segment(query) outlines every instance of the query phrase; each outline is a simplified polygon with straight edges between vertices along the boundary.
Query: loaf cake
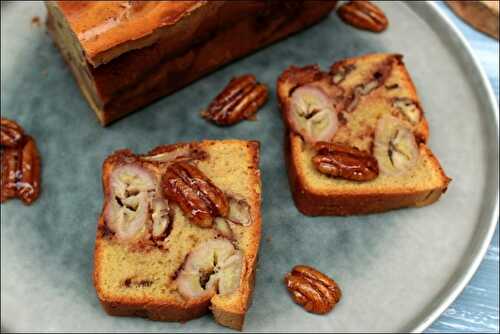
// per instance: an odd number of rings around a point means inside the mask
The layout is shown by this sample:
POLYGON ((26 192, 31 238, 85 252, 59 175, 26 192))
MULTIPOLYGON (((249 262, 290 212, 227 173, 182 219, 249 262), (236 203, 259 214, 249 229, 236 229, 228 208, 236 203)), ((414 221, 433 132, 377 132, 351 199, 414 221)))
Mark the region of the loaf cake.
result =
POLYGON ((313 216, 322 215, 344 215, 365 214, 412 206, 424 206, 437 201, 446 190, 450 179, 446 175, 437 159, 426 145, 429 133, 427 122, 413 83, 405 67, 401 55, 391 54, 371 54, 336 62, 326 73, 317 66, 290 67, 278 78, 277 93, 286 128, 285 148, 290 184, 296 206, 304 214, 313 216))
POLYGON ((251 301, 261 232, 261 190, 259 164, 259 143, 254 141, 226 140, 198 142, 160 146, 145 155, 135 155, 129 150, 120 150, 108 157, 103 164, 104 206, 98 222, 94 260, 94 283, 99 300, 108 314, 118 316, 137 316, 163 321, 186 321, 201 316, 211 310, 218 324, 241 330, 251 301))
POLYGON ((47 26, 53 40, 71 69, 85 97, 103 125, 107 124, 165 95, 170 94, 222 65, 300 30, 317 22, 335 8, 335 1, 306 1, 246 0, 239 1, 45 1, 48 13, 47 26))

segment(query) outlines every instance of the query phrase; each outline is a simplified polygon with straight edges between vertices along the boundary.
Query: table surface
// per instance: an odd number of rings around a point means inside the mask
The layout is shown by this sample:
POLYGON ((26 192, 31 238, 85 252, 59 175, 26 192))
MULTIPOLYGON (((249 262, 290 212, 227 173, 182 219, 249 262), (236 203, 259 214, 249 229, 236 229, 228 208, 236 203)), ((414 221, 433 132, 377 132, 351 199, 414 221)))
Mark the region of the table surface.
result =
MULTIPOLYGON (((486 254, 477 272, 461 294, 455 301, 425 332, 429 333, 456 332, 462 333, 479 332, 499 332, 499 230, 497 225, 495 234, 486 254)), ((498 101, 499 95, 499 42, 475 30, 455 15, 444 3, 440 2, 439 7, 452 21, 464 35, 488 77, 498 101)))

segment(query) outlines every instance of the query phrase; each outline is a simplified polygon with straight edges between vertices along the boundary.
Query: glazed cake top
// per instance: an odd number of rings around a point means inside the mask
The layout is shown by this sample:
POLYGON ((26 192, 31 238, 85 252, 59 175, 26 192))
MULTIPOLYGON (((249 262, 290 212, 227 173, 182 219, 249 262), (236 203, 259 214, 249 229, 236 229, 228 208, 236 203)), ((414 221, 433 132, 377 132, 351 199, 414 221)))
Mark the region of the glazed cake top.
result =
POLYGON ((47 4, 50 12, 51 7, 57 7, 79 42, 88 61, 95 67, 107 62, 132 49, 138 49, 152 44, 160 38, 159 29, 174 25, 194 11, 203 6, 207 5, 208 1, 48 1, 47 4))

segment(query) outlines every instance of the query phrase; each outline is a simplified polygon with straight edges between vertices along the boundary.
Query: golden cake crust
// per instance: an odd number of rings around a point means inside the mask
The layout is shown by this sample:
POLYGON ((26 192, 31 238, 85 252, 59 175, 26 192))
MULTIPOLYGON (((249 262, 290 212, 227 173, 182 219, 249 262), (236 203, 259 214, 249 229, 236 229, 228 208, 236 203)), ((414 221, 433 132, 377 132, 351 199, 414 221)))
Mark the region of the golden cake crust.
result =
POLYGON ((329 14, 335 7, 336 1, 309 0, 305 1, 249 1, 209 1, 181 17, 177 23, 161 28, 157 34, 149 35, 143 40, 147 41, 158 34, 158 41, 145 48, 140 38, 137 45, 130 41, 104 52, 102 59, 89 59, 82 56, 78 40, 72 34, 65 17, 58 6, 53 7, 52 2, 46 3, 48 8, 47 28, 65 60, 70 67, 85 97, 97 115, 102 125, 106 125, 119 118, 181 88, 231 61, 246 55, 315 23, 329 14), (115 53, 122 55, 115 58, 115 53))
MULTIPOLYGON (((251 215, 253 220, 246 233, 244 264, 241 276, 237 299, 232 298, 229 302, 223 297, 216 295, 209 299, 199 300, 182 300, 167 298, 150 297, 145 294, 141 297, 122 296, 104 287, 103 276, 106 269, 104 261, 106 249, 110 245, 106 239, 107 229, 104 219, 105 202, 103 206, 103 212, 98 221, 96 242, 94 256, 94 268, 93 279, 98 298, 107 314, 118 316, 137 316, 162 321, 177 321, 184 322, 201 316, 211 310, 217 322, 222 325, 241 330, 244 324, 245 314, 250 306, 255 277, 255 272, 261 233, 261 218, 260 209, 261 205, 259 159, 259 143, 254 141, 227 140, 223 141, 207 141, 160 146, 150 152, 158 153, 168 151, 173 147, 178 147, 182 145, 193 145, 210 153, 211 146, 234 145, 247 152, 250 164, 247 168, 250 193, 246 199, 250 204, 251 215)), ((120 163, 123 155, 130 155, 131 151, 123 150, 111 155, 103 164, 103 186, 109 181, 110 173, 116 163, 120 163)), ((105 198, 109 194, 105 192, 105 198)))
POLYGON ((206 1, 55 1, 54 4, 58 6, 69 23, 73 32, 82 46, 88 61, 95 66, 108 62, 121 54, 130 50, 145 47, 152 44, 160 38, 161 34, 160 30, 174 25, 193 12, 207 5, 211 6, 220 4, 210 4, 206 1))
POLYGON ((346 193, 333 189, 329 192, 320 192, 307 186, 306 177, 297 160, 300 155, 299 148, 303 139, 292 133, 287 133, 285 155, 290 186, 295 205, 300 212, 309 216, 343 216, 383 212, 394 209, 413 206, 418 207, 429 205, 437 201, 446 190, 451 179, 447 177, 438 160, 425 145, 420 144, 420 150, 430 157, 434 166, 440 173, 442 182, 439 186, 426 189, 408 189, 376 191, 364 188, 355 193, 346 193))

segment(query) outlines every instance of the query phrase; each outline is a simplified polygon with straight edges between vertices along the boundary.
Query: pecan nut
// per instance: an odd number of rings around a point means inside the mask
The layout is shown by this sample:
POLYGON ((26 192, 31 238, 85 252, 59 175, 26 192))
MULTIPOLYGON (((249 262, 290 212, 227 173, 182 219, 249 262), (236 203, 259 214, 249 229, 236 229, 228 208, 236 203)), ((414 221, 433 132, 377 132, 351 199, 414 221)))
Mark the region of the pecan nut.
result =
POLYGON ((30 204, 39 196, 40 190, 40 157, 35 142, 31 136, 24 136, 24 145, 20 147, 6 147, 2 148, 1 161, 1 193, 0 202, 4 202, 8 199, 18 197, 26 204, 30 204))
POLYGON ((167 169, 162 178, 162 186, 164 195, 167 199, 177 203, 181 209, 191 220, 195 224, 202 227, 211 227, 216 216, 227 217, 229 212, 229 206, 228 201, 224 193, 217 187, 195 166, 186 162, 178 162, 173 164, 167 169))
POLYGON ((336 282, 324 274, 311 267, 303 265, 298 265, 293 268, 291 272, 286 274, 284 281, 287 288, 291 294, 294 301, 305 308, 309 312, 323 314, 330 312, 340 300, 342 294, 340 289, 336 282))
POLYGON ((251 119, 262 105, 268 100, 268 90, 266 86, 257 82, 254 75, 248 74, 232 79, 226 87, 216 97, 210 104, 206 110, 202 112, 202 116, 219 125, 232 125, 244 119, 251 119))
POLYGON ((1 191, 0 202, 2 203, 11 198, 15 198, 17 195, 17 179, 20 172, 18 167, 19 165, 20 153, 19 149, 15 148, 6 148, 1 148, 1 191))
POLYGON ((339 178, 356 181, 367 181, 375 179, 379 173, 377 160, 373 156, 367 152, 361 151, 356 148, 334 143, 321 142, 316 144, 317 153, 312 159, 313 163, 318 171, 326 175, 339 178))
POLYGON ((15 122, 4 118, 0 118, 0 145, 8 147, 14 147, 20 144, 20 143, 23 138, 24 132, 22 128, 15 122))
POLYGON ((25 145, 23 147, 21 153, 20 175, 17 184, 18 197, 26 204, 30 204, 39 197, 40 189, 40 157, 35 142, 31 136, 27 136, 25 145))
POLYGON ((388 20, 383 11, 377 6, 369 1, 351 1, 341 6, 338 10, 338 14, 344 22, 357 28, 374 32, 382 32, 388 27, 388 20))

